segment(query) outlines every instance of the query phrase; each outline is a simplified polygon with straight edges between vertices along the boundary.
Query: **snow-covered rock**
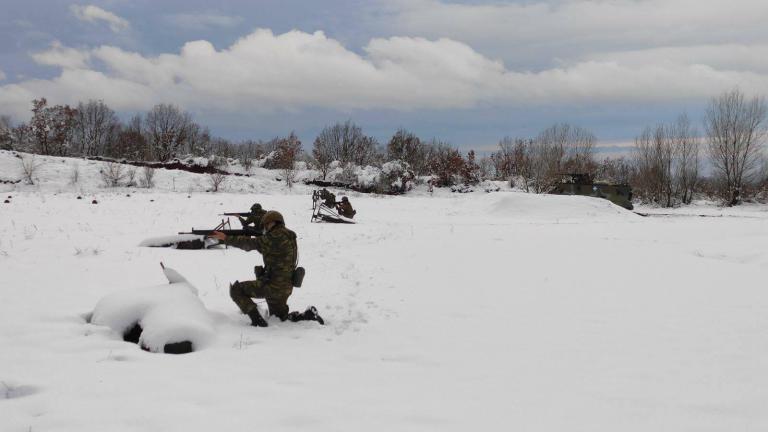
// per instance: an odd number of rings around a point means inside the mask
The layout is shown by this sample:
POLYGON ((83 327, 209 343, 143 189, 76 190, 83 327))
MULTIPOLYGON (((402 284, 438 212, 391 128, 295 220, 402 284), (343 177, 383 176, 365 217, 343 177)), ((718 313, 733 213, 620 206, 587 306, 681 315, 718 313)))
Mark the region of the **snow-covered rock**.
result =
POLYGON ((212 321, 207 310, 199 298, 197 289, 173 269, 163 268, 169 284, 121 291, 106 296, 98 302, 93 312, 91 324, 107 326, 125 338, 127 334, 136 331, 136 326, 142 330, 137 343, 144 349, 154 352, 169 352, 168 345, 189 343, 191 350, 199 350, 214 338, 212 321))

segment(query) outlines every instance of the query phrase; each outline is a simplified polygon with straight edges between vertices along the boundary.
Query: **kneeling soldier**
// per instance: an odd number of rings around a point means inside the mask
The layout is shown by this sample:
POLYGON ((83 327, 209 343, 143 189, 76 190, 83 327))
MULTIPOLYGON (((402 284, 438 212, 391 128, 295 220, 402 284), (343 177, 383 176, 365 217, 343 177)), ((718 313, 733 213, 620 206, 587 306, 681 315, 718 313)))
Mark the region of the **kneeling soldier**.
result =
POLYGON ((324 323, 314 306, 309 307, 302 313, 289 311, 287 301, 292 292, 294 272, 296 268, 298 256, 297 237, 295 233, 285 227, 283 216, 278 211, 267 211, 260 221, 266 233, 262 236, 253 238, 248 236, 229 236, 216 230, 211 236, 224 243, 247 251, 256 250, 262 255, 264 267, 257 267, 257 279, 252 281, 235 282, 230 285, 230 296, 244 314, 249 316, 254 326, 264 327, 268 326, 267 322, 260 314, 252 298, 265 298, 271 315, 275 315, 283 321, 287 319, 293 321, 312 320, 324 323))

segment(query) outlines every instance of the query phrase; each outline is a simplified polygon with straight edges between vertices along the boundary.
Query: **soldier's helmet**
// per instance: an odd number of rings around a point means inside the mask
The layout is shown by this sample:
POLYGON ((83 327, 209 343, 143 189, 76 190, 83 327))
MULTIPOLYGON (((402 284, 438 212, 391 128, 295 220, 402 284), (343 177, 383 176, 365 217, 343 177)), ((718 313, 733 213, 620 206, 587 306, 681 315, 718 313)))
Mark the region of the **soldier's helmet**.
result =
POLYGON ((266 212, 261 221, 263 226, 267 226, 274 222, 279 223, 284 225, 284 219, 282 215, 278 212, 273 210, 269 210, 271 211, 266 212))
POLYGON ((347 196, 343 196, 345 197, 342 197, 342 201, 344 202, 348 202, 349 201, 347 196))
POLYGON ((262 207, 260 203, 256 203, 252 205, 251 210, 252 212, 257 211, 261 211, 262 209, 262 207))

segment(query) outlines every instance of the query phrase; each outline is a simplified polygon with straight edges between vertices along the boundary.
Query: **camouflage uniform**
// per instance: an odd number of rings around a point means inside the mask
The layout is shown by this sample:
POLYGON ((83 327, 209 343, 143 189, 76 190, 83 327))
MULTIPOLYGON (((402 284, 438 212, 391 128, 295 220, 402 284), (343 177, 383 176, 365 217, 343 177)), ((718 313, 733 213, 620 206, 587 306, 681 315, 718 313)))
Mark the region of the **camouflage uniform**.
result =
POLYGON ((230 289, 230 296, 244 314, 248 314, 257 306, 251 298, 262 298, 266 299, 271 314, 285 320, 290 316, 287 301, 293 290, 292 275, 296 267, 298 250, 296 238, 296 234, 279 223, 263 236, 254 238, 246 236, 229 236, 224 243, 247 251, 256 250, 263 256, 264 272, 253 281, 234 282, 230 289))
POLYGON ((356 213, 356 212, 352 207, 348 200, 343 200, 342 202, 338 203, 336 207, 340 215, 348 218, 352 219, 356 213))

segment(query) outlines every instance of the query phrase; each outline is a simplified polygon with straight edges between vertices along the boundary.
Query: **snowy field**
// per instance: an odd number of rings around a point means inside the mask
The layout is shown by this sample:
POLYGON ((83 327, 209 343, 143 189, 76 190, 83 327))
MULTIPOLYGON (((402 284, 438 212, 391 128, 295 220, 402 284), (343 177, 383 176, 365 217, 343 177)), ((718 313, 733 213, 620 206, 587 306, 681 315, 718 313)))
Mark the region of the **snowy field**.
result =
MULTIPOLYGON (((71 160, 46 166, 38 186, 0 185, 1 198, 11 195, 10 204, 0 204, 0 429, 4 431, 232 431, 236 430, 391 431, 459 430, 588 431, 760 431, 768 428, 768 207, 753 206, 719 212, 723 217, 641 217, 602 200, 580 197, 538 196, 509 191, 460 195, 443 192, 396 197, 350 194, 358 215, 356 225, 311 224, 311 190, 300 185, 288 193, 269 174, 232 180, 227 193, 202 193, 204 177, 185 173, 159 173, 157 190, 101 189, 94 168, 84 166, 79 185, 65 184, 71 160), (268 328, 253 328, 228 297, 228 282, 249 279, 261 256, 236 249, 182 250, 138 247, 143 239, 216 224, 222 211, 245 211, 256 201, 281 212, 299 237, 300 263, 308 269, 303 288, 295 289, 289 303, 295 311, 315 304, 327 322, 282 323, 272 319, 268 328), (144 352, 107 328, 89 324, 84 318, 104 295, 165 284, 160 262, 179 271, 196 288, 213 324, 215 335, 200 351, 178 356, 144 352)), ((0 165, 4 177, 15 165, 6 154, 0 165)))

